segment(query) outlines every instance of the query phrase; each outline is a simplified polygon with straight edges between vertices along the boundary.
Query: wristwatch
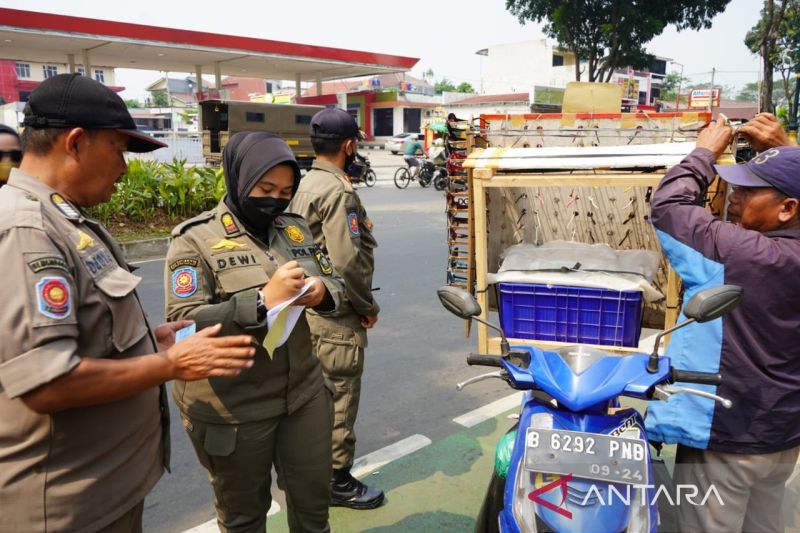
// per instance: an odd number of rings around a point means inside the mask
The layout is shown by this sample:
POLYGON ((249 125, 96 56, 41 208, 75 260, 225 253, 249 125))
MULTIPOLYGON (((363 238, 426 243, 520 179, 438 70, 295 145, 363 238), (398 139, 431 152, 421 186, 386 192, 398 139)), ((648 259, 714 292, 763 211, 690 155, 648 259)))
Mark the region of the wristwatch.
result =
POLYGON ((260 322, 266 318, 268 311, 265 302, 264 295, 260 289, 257 293, 257 318, 260 322))

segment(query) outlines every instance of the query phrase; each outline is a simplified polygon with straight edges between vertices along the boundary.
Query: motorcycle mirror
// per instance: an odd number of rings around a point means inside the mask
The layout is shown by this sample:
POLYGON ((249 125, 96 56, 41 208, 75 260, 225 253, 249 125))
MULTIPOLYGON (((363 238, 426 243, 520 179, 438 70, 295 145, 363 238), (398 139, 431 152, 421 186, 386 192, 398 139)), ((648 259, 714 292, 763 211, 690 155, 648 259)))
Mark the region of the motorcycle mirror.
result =
POLYGON ((695 294, 686 304, 683 309, 683 313, 688 319, 658 334, 654 341, 654 347, 649 359, 647 368, 650 373, 655 373, 658 369, 658 351, 661 340, 664 336, 676 330, 695 322, 701 323, 713 320, 731 311, 737 306, 743 295, 743 288, 733 285, 722 285, 716 287, 705 289, 695 294))
POLYGON ((499 332, 501 339, 500 345, 501 355, 505 356, 509 353, 510 349, 508 340, 501 328, 482 319, 478 316, 482 311, 480 305, 471 293, 461 288, 449 286, 444 286, 437 289, 437 294, 443 306, 449 311, 460 318, 468 320, 473 319, 499 332))
POLYGON ((697 293, 688 301, 683 310, 685 316, 700 323, 711 321, 733 310, 739 303, 743 295, 743 288, 733 285, 723 285, 716 287, 706 289, 697 293))
POLYGON ((467 291, 458 287, 444 286, 437 290, 437 294, 441 303, 448 311, 462 319, 470 319, 481 314, 481 307, 473 295, 467 291))

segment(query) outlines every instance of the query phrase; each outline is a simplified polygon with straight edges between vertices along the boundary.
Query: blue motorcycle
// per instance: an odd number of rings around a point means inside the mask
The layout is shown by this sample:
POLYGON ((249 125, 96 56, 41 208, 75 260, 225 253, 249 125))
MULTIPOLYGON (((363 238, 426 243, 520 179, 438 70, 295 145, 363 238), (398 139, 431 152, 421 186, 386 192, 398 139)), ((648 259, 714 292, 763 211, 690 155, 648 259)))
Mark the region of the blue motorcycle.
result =
POLYGON ((683 310, 687 320, 658 334, 652 354, 613 355, 592 347, 577 345, 551 351, 525 346, 511 348, 501 329, 479 318, 482 309, 474 297, 463 289, 442 286, 437 293, 445 309, 462 318, 478 320, 501 333, 501 356, 469 354, 467 364, 500 368, 458 384, 458 389, 485 379, 502 379, 515 389, 525 391, 516 425, 498 442, 494 473, 476 524, 476 532, 497 531, 510 533, 551 531, 584 533, 657 532, 675 527, 669 513, 677 501, 663 462, 652 459, 642 416, 634 409, 620 407, 620 396, 649 400, 664 400, 675 394, 692 394, 713 399, 729 409, 731 402, 714 394, 677 384, 720 384, 720 374, 687 371, 671 368, 669 359, 658 354, 661 337, 694 322, 708 322, 734 309, 743 295, 740 287, 724 285, 699 292, 688 301, 683 310))

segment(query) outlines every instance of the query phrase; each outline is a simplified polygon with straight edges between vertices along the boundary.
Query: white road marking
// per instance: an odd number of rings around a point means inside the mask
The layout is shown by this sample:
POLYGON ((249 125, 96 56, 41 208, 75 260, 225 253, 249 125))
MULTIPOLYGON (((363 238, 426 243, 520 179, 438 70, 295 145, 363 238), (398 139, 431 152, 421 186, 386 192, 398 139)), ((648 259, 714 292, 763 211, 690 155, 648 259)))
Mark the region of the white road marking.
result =
POLYGON ((135 265, 142 264, 152 262, 160 261, 164 261, 166 259, 163 257, 159 257, 155 258, 148 259, 142 260, 132 261, 129 263, 135 265))
MULTIPOLYGON (((219 533, 219 529, 216 518, 184 531, 183 533, 219 533)), ((273 499, 270 509, 267 514, 268 517, 277 514, 281 509, 280 505, 275 501, 273 499)))
MULTIPOLYGON (((433 443, 429 438, 419 434, 415 434, 357 459, 353 463, 352 474, 357 478, 361 478, 380 469, 390 463, 424 448, 433 443)), ((506 397, 500 399, 453 419, 454 422, 465 427, 469 428, 494 417, 519 405, 522 399, 523 392, 517 392, 506 397)), ((184 533, 215 533, 219 531, 215 518, 183 532, 184 533)), ((274 500, 267 516, 271 516, 281 511, 279 503, 274 500)))
POLYGON ((354 477, 358 478, 381 468, 387 464, 417 451, 431 444, 431 440, 423 435, 415 434, 395 443, 375 451, 355 460, 351 472, 354 477))
POLYGON ((495 417, 504 412, 520 405, 524 393, 520 391, 490 403, 453 419, 454 422, 465 427, 470 428, 480 423, 495 417))
MULTIPOLYGON (((377 470, 391 462, 424 448, 432 443, 430 439, 422 435, 415 434, 411 436, 355 460, 351 473, 358 478, 377 470)), ((183 532, 184 533, 215 533, 219 531, 216 518, 204 523, 183 532)), ((271 516, 281 511, 280 505, 274 499, 267 516, 271 516)))

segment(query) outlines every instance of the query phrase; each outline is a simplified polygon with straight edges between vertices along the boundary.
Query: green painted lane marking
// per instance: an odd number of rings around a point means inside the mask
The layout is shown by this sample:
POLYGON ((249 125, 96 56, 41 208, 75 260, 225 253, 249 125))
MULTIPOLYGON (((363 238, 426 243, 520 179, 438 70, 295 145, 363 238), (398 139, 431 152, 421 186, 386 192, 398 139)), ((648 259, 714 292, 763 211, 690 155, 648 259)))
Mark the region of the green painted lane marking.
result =
MULTIPOLYGON (((359 511, 338 507, 331 508, 330 523, 332 530, 337 533, 360 532, 381 533, 398 532, 471 531, 480 508, 493 469, 495 444, 503 434, 514 425, 515 421, 506 419, 505 413, 464 431, 453 434, 418 451, 386 465, 374 474, 364 477, 363 482, 383 488, 388 499, 383 506, 375 510, 359 511)), ((286 513, 282 511, 269 519, 269 532, 287 532, 286 513)))

